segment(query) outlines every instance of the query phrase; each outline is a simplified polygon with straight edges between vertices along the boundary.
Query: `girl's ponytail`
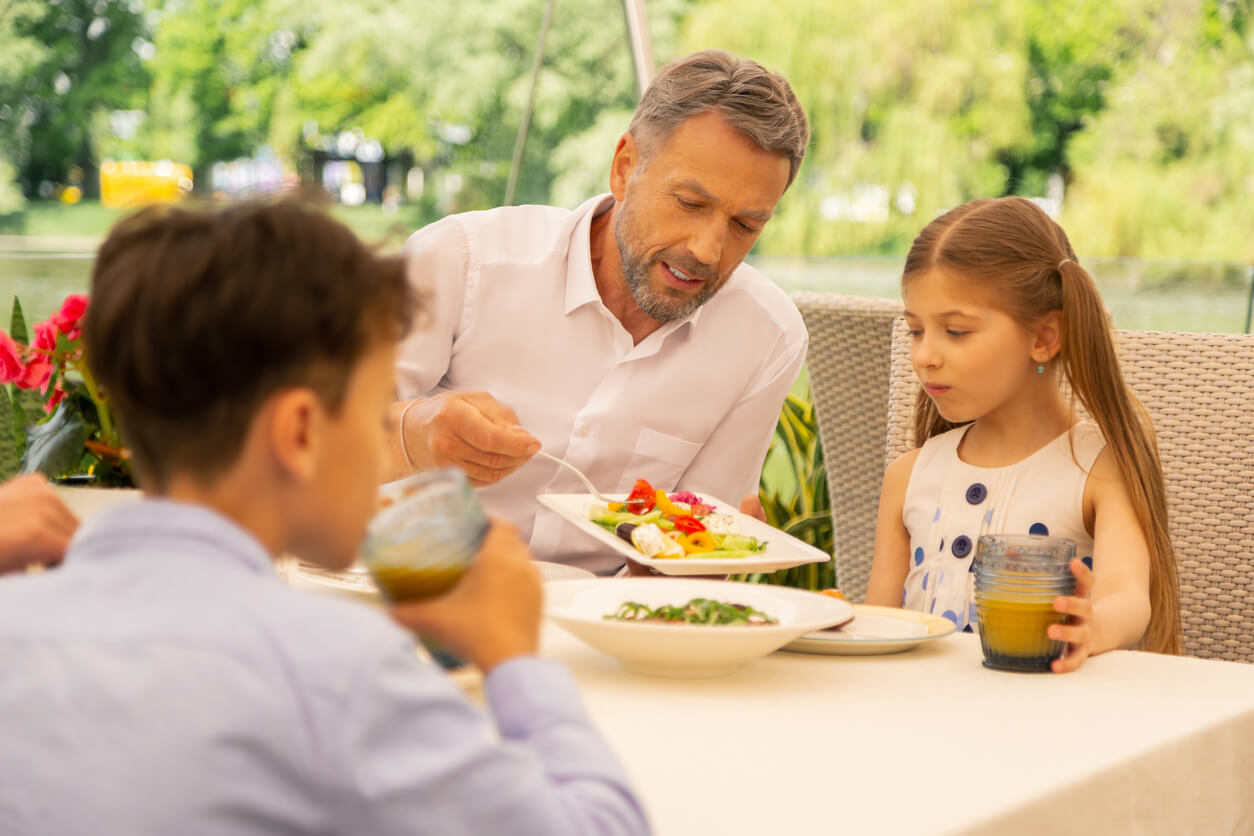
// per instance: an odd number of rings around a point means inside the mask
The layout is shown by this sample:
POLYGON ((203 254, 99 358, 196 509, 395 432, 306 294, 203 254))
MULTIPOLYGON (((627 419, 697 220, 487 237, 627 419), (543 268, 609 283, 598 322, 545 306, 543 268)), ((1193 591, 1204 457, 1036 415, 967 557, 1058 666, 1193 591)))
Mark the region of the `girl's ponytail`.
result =
POLYGON ((1102 433, 1124 481, 1139 522, 1146 537, 1150 561, 1150 589, 1151 618, 1141 644, 1145 650, 1179 655, 1182 649, 1175 556, 1168 532, 1165 484, 1151 420, 1143 406, 1127 386, 1118 362, 1112 329, 1090 274, 1069 256, 1058 265, 1061 288, 1063 330, 1060 360, 1066 380, 1102 433))

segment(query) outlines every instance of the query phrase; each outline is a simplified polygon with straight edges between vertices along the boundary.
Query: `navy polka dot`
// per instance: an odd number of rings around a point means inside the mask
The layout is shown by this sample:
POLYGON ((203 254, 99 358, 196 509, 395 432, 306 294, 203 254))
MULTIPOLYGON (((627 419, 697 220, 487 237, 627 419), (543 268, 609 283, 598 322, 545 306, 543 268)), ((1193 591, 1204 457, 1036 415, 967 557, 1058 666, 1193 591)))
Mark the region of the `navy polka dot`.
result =
POLYGON ((939 506, 934 513, 933 523, 939 520, 941 515, 941 510, 939 506))
POLYGON ((920 565, 923 561, 924 557, 924 553, 922 547, 917 547, 914 553, 914 562, 916 566, 920 565))
POLYGON ((982 503, 987 496, 988 492, 986 486, 978 482, 970 485, 966 492, 966 500, 969 504, 976 505, 982 503))
POLYGON ((940 542, 939 551, 943 553, 944 552, 945 540, 942 538, 940 542))
POLYGON ((984 521, 985 525, 990 525, 991 523, 995 508, 990 508, 986 513, 984 517, 984 521))
POLYGON ((963 629, 964 634, 965 633, 970 633, 974 632, 971 624, 967 624, 963 629))
POLYGON ((974 560, 972 560, 968 568, 968 572, 974 572, 974 560))
POLYGON ((1029 534, 1047 536, 1049 533, 1049 529, 1044 523, 1036 522, 1029 528, 1029 534))
POLYGON ((922 589, 927 590, 930 573, 925 573, 922 583, 922 589))
POLYGON ((929 609, 929 613, 934 613, 935 608, 936 604, 936 600, 934 598, 931 602, 929 609))
POLYGON ((1085 564, 1091 571, 1093 567, 1093 560, 1091 556, 1086 556, 1081 558, 1081 562, 1085 564))
POLYGON ((947 610, 942 613, 942 617, 946 618, 956 625, 957 625, 958 621, 958 616, 953 610, 947 610))
POLYGON ((944 570, 942 570, 939 576, 937 581, 938 585, 943 584, 944 580, 945 574, 944 570))
POLYGON ((902 596, 902 601, 901 605, 904 609, 906 602, 907 594, 905 589, 903 587, 902 596))
POLYGON ((961 535, 954 539, 951 549, 953 555, 958 558, 965 558, 971 552, 972 546, 971 539, 965 535, 961 535))

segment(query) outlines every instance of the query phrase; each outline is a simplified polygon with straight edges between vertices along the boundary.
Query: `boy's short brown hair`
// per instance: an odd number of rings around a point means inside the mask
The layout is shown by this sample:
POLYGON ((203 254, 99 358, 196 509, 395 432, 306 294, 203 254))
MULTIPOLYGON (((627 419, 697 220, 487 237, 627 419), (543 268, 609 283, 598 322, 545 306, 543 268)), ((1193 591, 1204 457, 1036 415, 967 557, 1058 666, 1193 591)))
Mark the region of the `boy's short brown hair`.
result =
POLYGON ((341 408, 352 369, 371 345, 403 337, 418 304, 399 257, 380 257, 340 223, 314 208, 288 202, 237 204, 225 209, 150 208, 117 223, 99 250, 92 274, 90 303, 83 327, 88 365, 117 414, 139 478, 145 486, 162 492, 174 473, 187 473, 207 482, 236 461, 253 417, 265 399, 284 388, 309 385, 333 414, 341 408))

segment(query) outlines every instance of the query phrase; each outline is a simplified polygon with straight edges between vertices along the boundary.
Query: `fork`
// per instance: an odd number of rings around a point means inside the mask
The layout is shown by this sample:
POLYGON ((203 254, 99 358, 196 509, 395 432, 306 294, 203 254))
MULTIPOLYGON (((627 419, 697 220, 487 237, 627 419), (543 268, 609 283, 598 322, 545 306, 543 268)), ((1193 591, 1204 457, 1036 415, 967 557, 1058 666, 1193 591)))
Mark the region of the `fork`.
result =
POLYGON ((605 496, 596 489, 586 475, 580 470, 563 459, 548 453, 541 449, 538 454, 570 470, 582 481, 590 495, 603 502, 607 503, 620 501, 605 496))

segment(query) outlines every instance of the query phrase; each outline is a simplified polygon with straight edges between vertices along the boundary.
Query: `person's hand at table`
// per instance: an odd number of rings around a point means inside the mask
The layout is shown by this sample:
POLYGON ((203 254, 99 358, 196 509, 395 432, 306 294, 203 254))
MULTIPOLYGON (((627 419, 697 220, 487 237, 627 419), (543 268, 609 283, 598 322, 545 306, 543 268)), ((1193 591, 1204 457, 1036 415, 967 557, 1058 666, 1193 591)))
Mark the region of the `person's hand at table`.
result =
POLYGON ((70 539, 78 527, 78 521, 41 474, 31 474, 17 477, 0 485, 0 574, 20 570, 31 564, 55 565, 61 562, 70 539))
POLYGON ((540 441, 521 427, 515 413, 485 392, 449 392, 405 404, 401 412, 402 449, 410 466, 419 471, 447 466, 455 466, 465 471, 472 484, 479 486, 494 484, 519 468, 537 453, 541 446, 540 441))
POLYGON ((1066 642, 1067 647, 1062 657, 1052 662, 1051 667, 1054 673, 1074 672, 1092 653, 1092 619, 1093 607, 1091 596, 1094 583, 1094 573, 1080 560, 1074 558, 1068 567, 1076 579, 1076 587, 1074 596, 1058 596, 1054 603, 1054 609, 1069 616, 1067 624, 1052 624, 1048 629, 1049 638, 1066 642))
POLYGON ((464 576, 447 594, 429 601, 399 604, 391 608, 391 616, 405 628, 431 638, 459 656, 468 659, 485 673, 513 657, 535 655, 538 650, 542 600, 541 579, 530 553, 513 526, 494 520, 482 547, 464 576))
POLYGON ((741 513, 759 520, 763 522, 767 522, 765 511, 761 503, 760 496, 756 491, 745 496, 741 501, 738 509, 741 513))

